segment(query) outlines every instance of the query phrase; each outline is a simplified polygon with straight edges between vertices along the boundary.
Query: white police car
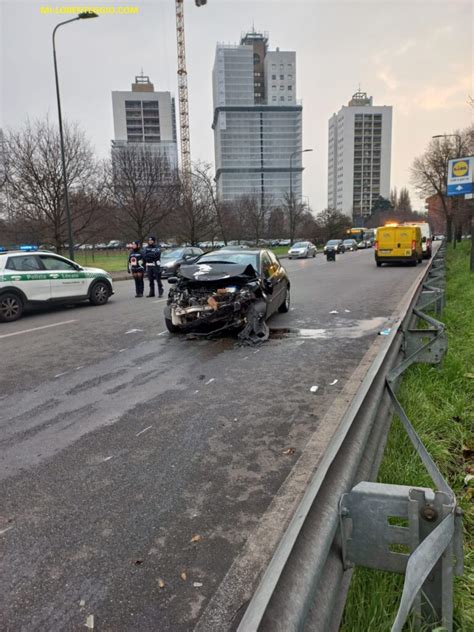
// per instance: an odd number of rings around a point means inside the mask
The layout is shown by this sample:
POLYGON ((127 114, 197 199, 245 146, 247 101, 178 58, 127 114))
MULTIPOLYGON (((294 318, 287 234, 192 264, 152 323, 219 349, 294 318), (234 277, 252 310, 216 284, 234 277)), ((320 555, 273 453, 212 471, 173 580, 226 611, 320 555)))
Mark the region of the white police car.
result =
POLYGON ((21 251, 0 251, 0 322, 11 322, 20 318, 25 308, 58 303, 74 303, 88 300, 95 305, 104 305, 113 293, 113 283, 110 274, 101 269, 88 267, 84 268, 70 260, 51 252, 41 251, 21 251))

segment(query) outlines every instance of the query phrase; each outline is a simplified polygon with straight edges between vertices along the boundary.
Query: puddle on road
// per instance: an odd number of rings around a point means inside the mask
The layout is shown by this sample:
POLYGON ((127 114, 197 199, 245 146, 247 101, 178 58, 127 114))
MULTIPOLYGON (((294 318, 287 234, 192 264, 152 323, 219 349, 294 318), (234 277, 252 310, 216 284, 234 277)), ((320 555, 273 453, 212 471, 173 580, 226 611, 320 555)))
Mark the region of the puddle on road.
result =
POLYGON ((359 320, 350 321, 349 326, 346 320, 344 326, 335 326, 331 328, 320 329, 312 328, 270 328, 270 339, 307 339, 311 340, 335 338, 359 338, 374 333, 378 333, 383 327, 387 325, 387 318, 383 317, 376 317, 371 319, 359 320))

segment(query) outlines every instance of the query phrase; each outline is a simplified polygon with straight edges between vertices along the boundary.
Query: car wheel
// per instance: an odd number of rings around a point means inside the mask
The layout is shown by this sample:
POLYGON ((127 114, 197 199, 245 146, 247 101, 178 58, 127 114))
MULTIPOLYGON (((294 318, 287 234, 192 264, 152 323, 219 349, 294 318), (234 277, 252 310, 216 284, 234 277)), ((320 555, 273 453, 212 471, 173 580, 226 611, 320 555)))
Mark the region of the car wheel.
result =
POLYGON ((175 334, 180 332, 179 328, 172 323, 172 320, 165 317, 165 323, 167 328, 169 332, 175 334))
POLYGON ((382 266, 382 262, 378 261, 376 263, 377 267, 381 267, 382 266))
POLYGON ((4 293, 0 298, 0 322, 12 322, 18 320, 21 316, 23 312, 23 302, 21 298, 14 293, 4 293))
POLYGON ((291 288, 287 287, 285 298, 283 302, 280 306, 278 310, 281 313, 285 313, 289 312, 290 308, 290 289, 291 288))
POLYGON ((316 252, 313 252, 313 256, 312 254, 313 258, 316 257, 316 252))
POLYGON ((287 258, 290 260, 292 260, 292 257, 290 256, 287 258))
POLYGON ((110 293, 108 284, 102 281, 97 281, 92 287, 90 291, 89 298, 90 303, 94 305, 105 305, 109 299, 110 293))

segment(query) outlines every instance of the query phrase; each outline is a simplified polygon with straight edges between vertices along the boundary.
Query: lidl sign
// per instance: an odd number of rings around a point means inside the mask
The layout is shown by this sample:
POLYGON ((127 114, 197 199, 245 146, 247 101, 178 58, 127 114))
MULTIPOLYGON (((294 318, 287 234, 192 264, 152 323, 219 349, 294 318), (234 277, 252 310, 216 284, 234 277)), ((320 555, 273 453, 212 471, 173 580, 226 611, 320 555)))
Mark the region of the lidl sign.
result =
POLYGON ((449 160, 448 167, 447 196, 465 195, 474 193, 474 156, 449 160))

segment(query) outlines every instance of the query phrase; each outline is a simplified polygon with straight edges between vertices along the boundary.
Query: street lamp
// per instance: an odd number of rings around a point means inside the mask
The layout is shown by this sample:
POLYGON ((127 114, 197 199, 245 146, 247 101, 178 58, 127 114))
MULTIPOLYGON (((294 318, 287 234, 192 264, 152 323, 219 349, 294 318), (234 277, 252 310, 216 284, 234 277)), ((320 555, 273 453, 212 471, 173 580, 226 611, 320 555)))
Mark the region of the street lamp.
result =
POLYGON ((95 13, 91 11, 79 13, 76 17, 57 24, 52 33, 53 57, 54 62, 55 80, 57 101, 60 138, 62 169, 64 184, 64 198, 68 231, 69 253, 70 259, 74 261, 74 249, 72 225, 68 194, 66 166, 62 117, 60 97, 58 73, 55 40, 55 35, 58 28, 66 24, 79 20, 100 17, 95 13))
POLYGON ((292 218, 294 209, 293 192, 293 160, 294 156, 304 153, 311 152, 314 150, 310 148, 308 149, 298 150, 290 154, 289 162, 290 170, 290 218, 292 218))

